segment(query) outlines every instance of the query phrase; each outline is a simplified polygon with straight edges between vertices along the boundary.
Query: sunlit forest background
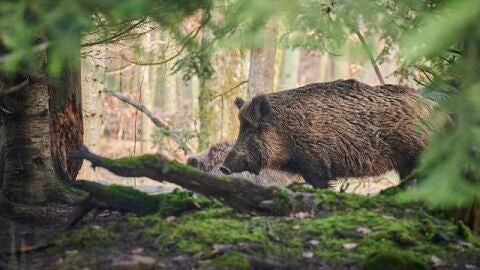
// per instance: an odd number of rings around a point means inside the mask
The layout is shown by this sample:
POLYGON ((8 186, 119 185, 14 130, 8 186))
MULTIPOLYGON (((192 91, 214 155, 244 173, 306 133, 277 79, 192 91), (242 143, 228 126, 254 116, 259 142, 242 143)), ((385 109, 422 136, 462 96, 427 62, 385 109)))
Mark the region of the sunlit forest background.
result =
MULTIPOLYGON (((182 161, 186 161, 186 154, 162 129, 155 126, 144 114, 133 107, 108 94, 105 90, 118 92, 146 106, 158 117, 166 121, 173 131, 179 134, 183 141, 197 151, 204 150, 213 143, 236 139, 239 123, 237 117, 238 110, 232 102, 236 96, 246 98, 249 79, 250 53, 249 48, 219 48, 211 53, 213 75, 202 84, 197 75, 187 76, 177 67, 188 53, 184 51, 184 46, 158 25, 146 22, 141 24, 131 33, 120 40, 105 44, 89 46, 82 50, 82 90, 83 114, 85 126, 85 144, 91 149, 111 157, 136 156, 148 153, 157 152, 182 161), (200 114, 206 114, 204 122, 204 132, 201 132, 200 114)), ((352 34, 347 38, 346 50, 340 54, 312 49, 282 47, 280 42, 270 44, 269 52, 271 60, 262 63, 264 69, 270 69, 273 73, 273 92, 295 88, 306 84, 353 78, 371 85, 381 84, 365 52, 357 35, 352 34)), ((94 170, 84 165, 78 178, 99 181, 112 181, 124 184, 137 186, 142 190, 158 191, 171 190, 171 185, 164 186, 144 178, 121 178, 101 169, 94 170)), ((395 84, 406 84, 417 89, 422 85, 395 72, 401 67, 394 56, 388 56, 378 65, 386 83, 395 84)), ((195 32, 201 25, 201 15, 197 14, 185 20, 182 26, 184 32, 195 32)), ((380 54, 383 43, 377 39, 371 39, 373 54, 380 54)), ((392 175, 385 184, 396 183, 398 176, 392 175)), ((201 39, 209 32, 199 30, 196 38, 201 39)))

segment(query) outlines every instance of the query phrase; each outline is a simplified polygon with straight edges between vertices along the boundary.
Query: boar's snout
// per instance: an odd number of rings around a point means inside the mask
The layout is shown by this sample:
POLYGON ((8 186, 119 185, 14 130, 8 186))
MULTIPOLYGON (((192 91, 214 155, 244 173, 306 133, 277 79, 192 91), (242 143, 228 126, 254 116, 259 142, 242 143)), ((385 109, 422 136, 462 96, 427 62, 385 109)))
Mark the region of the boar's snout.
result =
POLYGON ((194 157, 188 157, 187 161, 187 165, 197 168, 199 168, 199 162, 198 158, 194 157))
POLYGON ((187 165, 191 166, 198 169, 206 171, 205 170, 205 165, 203 161, 202 161, 200 157, 196 156, 191 156, 187 158, 187 165))
POLYGON ((229 152, 223 164, 224 165, 219 168, 221 172, 228 175, 234 173, 238 173, 242 172, 247 171, 257 174, 258 174, 260 170, 253 167, 255 167, 255 166, 249 162, 249 156, 244 154, 238 154, 238 152, 234 150, 230 151, 232 152, 229 152))
POLYGON ((222 173, 226 175, 230 175, 232 173, 231 170, 226 167, 222 166, 218 169, 222 172, 222 173))

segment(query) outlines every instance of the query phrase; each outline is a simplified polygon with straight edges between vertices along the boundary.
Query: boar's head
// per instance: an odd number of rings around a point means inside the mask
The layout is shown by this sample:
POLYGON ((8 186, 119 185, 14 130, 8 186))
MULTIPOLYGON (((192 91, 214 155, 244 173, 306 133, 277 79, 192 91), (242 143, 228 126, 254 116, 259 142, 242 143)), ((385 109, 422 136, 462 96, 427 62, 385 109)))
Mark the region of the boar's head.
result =
POLYGON ((232 148, 234 143, 231 141, 221 142, 216 144, 212 146, 207 150, 202 153, 198 154, 189 155, 187 161, 187 165, 194 167, 203 171, 208 172, 216 168, 217 168, 223 164, 225 158, 232 148))
POLYGON ((263 167, 273 167, 279 163, 287 148, 283 145, 282 140, 275 124, 275 116, 267 96, 260 95, 253 98, 250 102, 246 103, 240 98, 235 99, 235 104, 239 109, 240 130, 236 141, 231 150, 226 157, 222 167, 220 169, 223 173, 228 174, 247 171, 258 174, 263 167))

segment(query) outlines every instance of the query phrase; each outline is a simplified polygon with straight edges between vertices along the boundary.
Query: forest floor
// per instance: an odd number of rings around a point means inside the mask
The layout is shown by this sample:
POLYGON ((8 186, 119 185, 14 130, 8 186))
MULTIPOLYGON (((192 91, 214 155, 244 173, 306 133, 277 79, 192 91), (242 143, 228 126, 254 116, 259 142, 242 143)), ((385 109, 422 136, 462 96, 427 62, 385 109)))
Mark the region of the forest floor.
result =
MULTIPOLYGON (((396 201, 392 195, 380 195, 370 197, 309 189, 319 200, 315 218, 306 213, 288 217, 262 217, 239 214, 217 202, 204 198, 198 210, 185 212, 175 216, 163 216, 159 214, 140 217, 105 211, 94 216, 90 214, 72 229, 64 230, 71 207, 59 204, 53 204, 38 208, 23 208, 23 218, 0 217, 0 269, 208 269, 469 269, 480 269, 480 239, 462 224, 446 218, 442 212, 430 210, 422 204, 396 201)), ((179 198, 185 198, 185 192, 178 191, 179 198)), ((171 207, 180 202, 171 201, 171 207)), ((189 200, 194 195, 188 194, 189 200)))

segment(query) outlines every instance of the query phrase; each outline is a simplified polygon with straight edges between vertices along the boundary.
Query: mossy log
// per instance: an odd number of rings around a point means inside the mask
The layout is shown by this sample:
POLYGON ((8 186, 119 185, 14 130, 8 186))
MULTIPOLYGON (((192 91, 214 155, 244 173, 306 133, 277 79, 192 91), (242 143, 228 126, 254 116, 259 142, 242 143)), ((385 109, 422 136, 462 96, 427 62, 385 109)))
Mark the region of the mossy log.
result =
POLYGON ((123 212, 132 212, 140 215, 157 214, 163 216, 178 215, 188 211, 201 209, 204 204, 209 204, 208 201, 194 198, 191 193, 184 192, 179 190, 166 194, 150 195, 130 187, 115 185, 104 185, 94 182, 82 180, 77 180, 75 186, 89 193, 88 196, 76 202, 77 206, 70 215, 68 223, 69 227, 73 226, 93 209, 105 209, 123 212))
POLYGON ((174 160, 170 160, 160 155, 145 155, 137 157, 120 158, 115 160, 102 157, 90 152, 85 146, 80 149, 70 152, 70 157, 77 158, 82 158, 91 162, 93 167, 102 167, 120 176, 129 177, 147 177, 159 181, 167 181, 178 185, 186 189, 220 201, 238 211, 244 213, 259 215, 284 216, 297 212, 305 212, 312 208, 313 202, 313 196, 307 193, 293 192, 287 189, 282 188, 258 186, 242 178, 210 175, 186 165, 180 163, 174 160))

